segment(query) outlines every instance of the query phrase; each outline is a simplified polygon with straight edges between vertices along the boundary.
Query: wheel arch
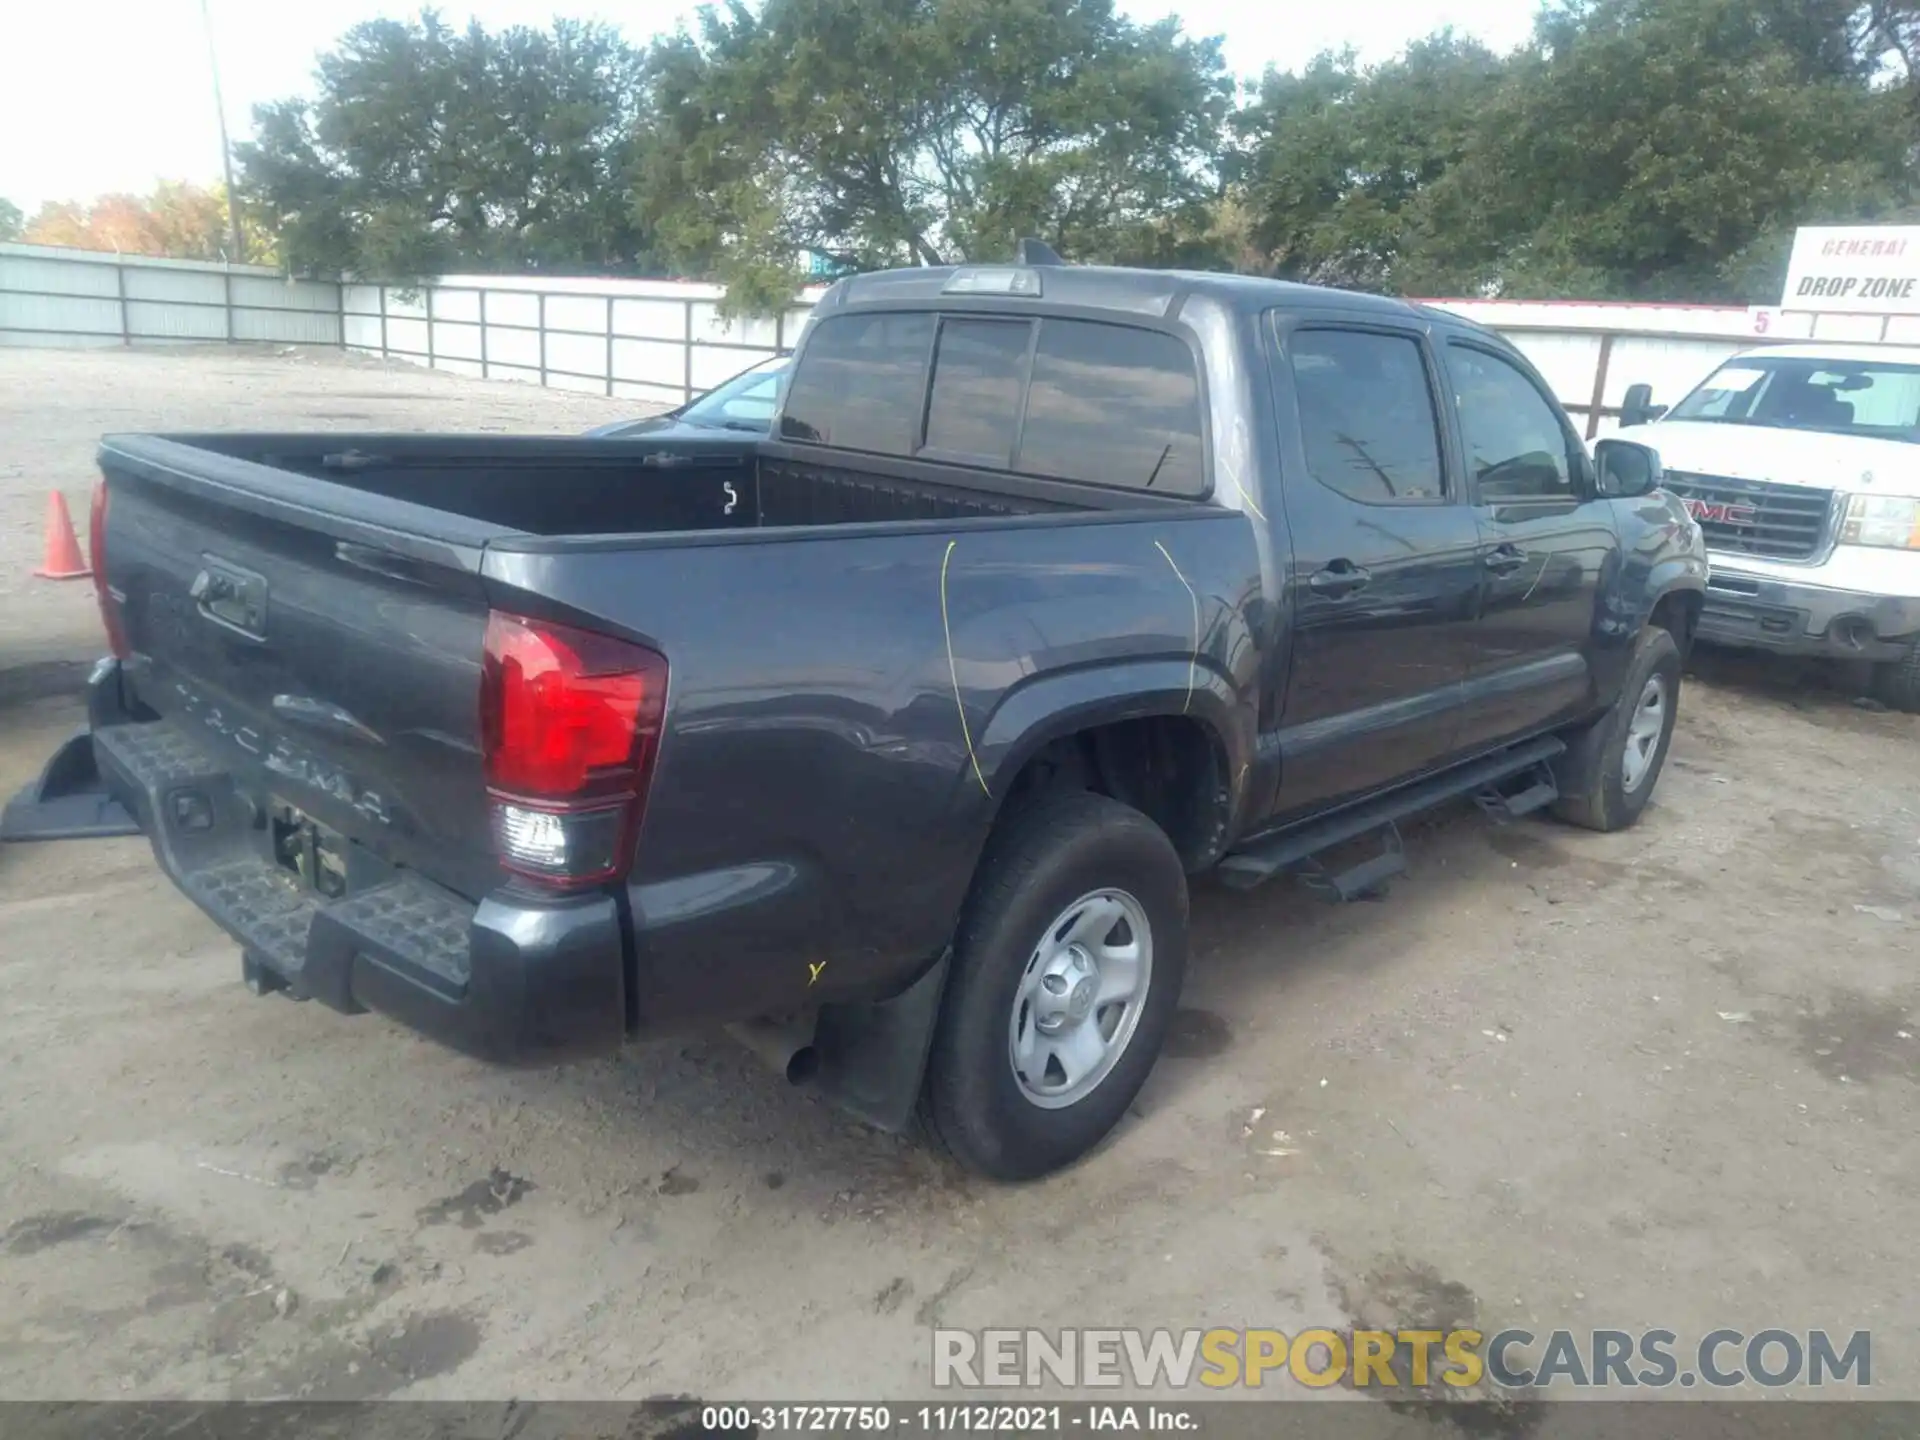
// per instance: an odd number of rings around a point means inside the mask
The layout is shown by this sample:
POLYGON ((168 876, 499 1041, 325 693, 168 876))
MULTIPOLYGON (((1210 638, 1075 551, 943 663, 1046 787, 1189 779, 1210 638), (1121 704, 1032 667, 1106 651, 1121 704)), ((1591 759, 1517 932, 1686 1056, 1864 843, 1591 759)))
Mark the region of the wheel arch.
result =
POLYGON ((1670 586, 1656 596, 1648 612, 1647 623, 1666 630, 1674 639, 1684 663, 1690 653, 1704 606, 1704 590, 1689 584, 1677 584, 1670 586))
POLYGON ((980 775, 993 802, 981 842, 1011 809, 1062 786, 1104 793, 1144 812, 1166 831, 1190 871, 1206 868, 1224 852, 1241 822, 1247 775, 1254 748, 1252 718, 1220 674, 1186 662, 1156 661, 1079 669, 1038 679, 1018 689, 997 709, 979 742, 980 775))

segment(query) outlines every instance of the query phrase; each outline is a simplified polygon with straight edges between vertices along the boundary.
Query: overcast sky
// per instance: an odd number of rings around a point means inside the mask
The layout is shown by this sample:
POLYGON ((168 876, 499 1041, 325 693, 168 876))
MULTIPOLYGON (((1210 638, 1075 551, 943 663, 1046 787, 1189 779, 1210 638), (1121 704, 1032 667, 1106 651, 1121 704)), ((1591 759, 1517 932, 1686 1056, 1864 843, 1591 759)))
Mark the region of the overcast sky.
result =
MULTIPOLYGON (((219 149, 199 0, 0 0, 0 193, 31 214, 43 200, 84 199, 111 190, 146 191, 162 178, 209 182, 219 176, 219 149)), ((1322 50, 1352 43, 1367 59, 1387 59, 1412 39, 1448 23, 1502 50, 1520 42, 1529 30, 1535 0, 1189 0, 1177 6, 1189 34, 1224 36, 1227 62, 1238 74, 1255 75, 1270 64, 1294 68, 1322 50)), ((361 19, 414 14, 419 6, 378 0, 209 0, 231 133, 236 142, 248 133, 253 104, 310 89, 314 57, 361 19)), ((556 12, 619 24, 635 42, 672 28, 695 8, 678 0, 620 5, 600 0, 470 0, 440 7, 454 24, 476 16, 485 26, 542 25, 556 12)), ((1135 19, 1156 20, 1176 7, 1168 0, 1120 0, 1135 19)))

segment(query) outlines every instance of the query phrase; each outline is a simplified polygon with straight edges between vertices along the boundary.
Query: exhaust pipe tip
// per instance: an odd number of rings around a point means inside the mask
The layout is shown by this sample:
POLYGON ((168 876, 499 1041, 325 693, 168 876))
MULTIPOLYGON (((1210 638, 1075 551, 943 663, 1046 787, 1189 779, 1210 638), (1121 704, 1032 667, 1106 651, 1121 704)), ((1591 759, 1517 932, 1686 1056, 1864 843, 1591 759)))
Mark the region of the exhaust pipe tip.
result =
POLYGON ((817 1076, 819 1069, 819 1051, 810 1043, 795 1051, 788 1061, 784 1073, 789 1083, 796 1086, 806 1085, 817 1076))
POLYGON ((808 1014, 781 1020, 758 1020, 725 1025, 726 1031, 788 1083, 797 1086, 810 1083, 819 1073, 819 1053, 815 1043, 816 1015, 808 1014))

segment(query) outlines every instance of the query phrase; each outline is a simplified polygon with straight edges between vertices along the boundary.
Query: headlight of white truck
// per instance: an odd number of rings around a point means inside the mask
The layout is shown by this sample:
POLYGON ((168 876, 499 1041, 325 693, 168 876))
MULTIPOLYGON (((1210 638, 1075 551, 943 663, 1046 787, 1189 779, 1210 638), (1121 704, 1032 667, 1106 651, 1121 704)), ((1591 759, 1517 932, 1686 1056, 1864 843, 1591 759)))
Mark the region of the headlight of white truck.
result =
POLYGON ((1920 500, 1855 494, 1849 499, 1839 538, 1843 543, 1867 546, 1920 550, 1920 500))

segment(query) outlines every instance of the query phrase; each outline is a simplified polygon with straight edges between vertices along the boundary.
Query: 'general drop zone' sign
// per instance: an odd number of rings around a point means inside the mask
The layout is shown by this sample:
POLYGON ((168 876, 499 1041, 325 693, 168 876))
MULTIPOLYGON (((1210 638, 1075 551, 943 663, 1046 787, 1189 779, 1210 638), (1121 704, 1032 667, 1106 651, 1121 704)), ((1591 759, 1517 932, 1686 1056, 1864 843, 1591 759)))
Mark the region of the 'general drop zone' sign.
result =
POLYGON ((1797 231, 1780 308, 1784 310, 1889 315, 1920 314, 1920 227, 1804 227, 1797 231))

